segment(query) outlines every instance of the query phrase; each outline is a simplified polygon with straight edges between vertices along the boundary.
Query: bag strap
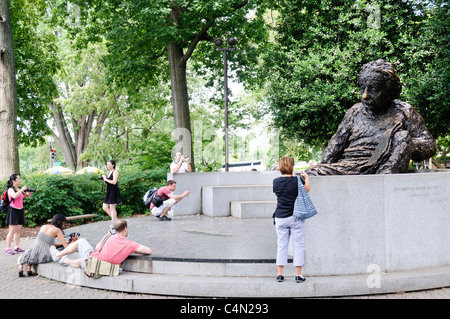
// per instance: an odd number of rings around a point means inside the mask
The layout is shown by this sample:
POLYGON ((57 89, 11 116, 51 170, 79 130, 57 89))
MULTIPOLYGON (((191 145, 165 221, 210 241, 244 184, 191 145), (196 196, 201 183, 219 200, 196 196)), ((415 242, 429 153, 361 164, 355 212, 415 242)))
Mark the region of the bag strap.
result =
POLYGON ((151 198, 152 199, 154 199, 156 197, 157 193, 158 192, 160 188, 157 188, 153 194, 151 198))
POLYGON ((103 247, 108 239, 113 235, 110 233, 108 233, 104 238, 100 247, 98 251, 99 253, 103 247))

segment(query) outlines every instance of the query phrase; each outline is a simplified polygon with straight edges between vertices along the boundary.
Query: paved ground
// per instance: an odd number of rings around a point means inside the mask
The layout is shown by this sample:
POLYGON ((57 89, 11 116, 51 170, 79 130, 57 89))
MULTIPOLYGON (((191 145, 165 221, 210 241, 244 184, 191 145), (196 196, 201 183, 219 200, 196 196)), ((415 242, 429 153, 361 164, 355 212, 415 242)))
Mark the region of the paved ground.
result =
MULTIPOLYGON (((185 217, 176 217, 172 222, 159 222, 153 217, 147 217, 128 219, 131 239, 153 248, 153 256, 168 257, 178 256, 185 257, 188 250, 198 258, 206 258, 205 249, 215 247, 214 251, 208 254, 208 258, 233 258, 237 259, 251 256, 253 258, 264 258, 268 257, 267 250, 273 250, 271 234, 264 238, 258 234, 262 224, 268 222, 263 220, 254 220, 254 227, 248 229, 245 221, 234 219, 232 224, 235 231, 230 231, 230 218, 215 219, 213 228, 211 217, 211 225, 203 223, 201 227, 197 226, 198 221, 196 216, 189 216, 185 217), (250 251, 246 248, 248 241, 261 240, 267 249, 250 251), (221 249, 220 242, 225 236, 235 244, 226 250, 221 249), (240 228, 248 233, 245 239, 235 235, 240 228), (162 240, 166 241, 165 249, 160 249, 162 240), (208 245, 205 246, 205 235, 208 239, 208 245), (182 225, 182 232, 177 228, 182 225), (169 250, 173 255, 168 255, 169 250)), ((128 294, 73 286, 44 278, 39 276, 19 278, 17 271, 17 256, 7 256, 3 253, 5 245, 5 241, 0 241, 0 299, 10 298, 15 299, 109 299, 167 299, 163 296, 128 294)), ((350 297, 350 299, 450 299, 450 288, 414 292, 367 296, 360 296, 350 297)), ((68 234, 73 231, 80 231, 83 237, 89 238, 89 241, 95 242, 100 239, 107 229, 109 222, 98 223, 80 226, 64 231, 68 234)), ((22 237, 21 246, 24 250, 30 247, 35 239, 22 237)))

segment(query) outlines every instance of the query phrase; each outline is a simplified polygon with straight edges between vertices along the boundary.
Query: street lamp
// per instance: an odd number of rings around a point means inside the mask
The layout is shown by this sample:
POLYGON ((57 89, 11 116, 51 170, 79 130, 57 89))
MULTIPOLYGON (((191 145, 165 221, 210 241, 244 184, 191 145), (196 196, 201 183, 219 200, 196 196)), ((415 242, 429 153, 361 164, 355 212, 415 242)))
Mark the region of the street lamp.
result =
POLYGON ((215 50, 223 52, 224 68, 224 115, 225 121, 224 119, 225 125, 225 171, 228 172, 229 170, 229 160, 228 125, 228 86, 227 63, 227 52, 234 50, 233 46, 235 45, 236 41, 236 37, 231 37, 226 41, 230 47, 222 47, 224 41, 220 38, 215 38, 214 43, 218 48, 215 50))

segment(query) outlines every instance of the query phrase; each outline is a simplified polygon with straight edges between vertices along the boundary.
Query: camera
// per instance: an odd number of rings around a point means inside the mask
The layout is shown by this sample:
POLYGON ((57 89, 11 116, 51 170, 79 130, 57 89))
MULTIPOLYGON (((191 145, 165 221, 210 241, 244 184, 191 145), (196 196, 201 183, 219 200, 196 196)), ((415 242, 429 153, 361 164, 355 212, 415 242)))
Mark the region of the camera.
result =
POLYGON ((76 232, 72 233, 69 235, 69 239, 67 243, 71 243, 74 239, 74 237, 78 236, 79 238, 80 234, 81 233, 74 233, 76 232))
POLYGON ((98 178, 98 180, 103 180, 103 176, 101 175, 99 175, 98 178))
POLYGON ((27 188, 26 192, 36 192, 36 189, 28 188, 27 188))

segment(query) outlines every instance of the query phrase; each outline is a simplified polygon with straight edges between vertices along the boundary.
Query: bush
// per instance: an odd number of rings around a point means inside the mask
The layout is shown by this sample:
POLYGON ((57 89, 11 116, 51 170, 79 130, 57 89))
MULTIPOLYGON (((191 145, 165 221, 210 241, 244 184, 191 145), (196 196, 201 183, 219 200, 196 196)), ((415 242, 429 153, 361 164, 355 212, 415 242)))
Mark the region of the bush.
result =
MULTIPOLYGON (((47 219, 51 219, 55 214, 60 213, 66 216, 73 216, 92 213, 99 214, 98 220, 106 220, 110 217, 103 211, 102 206, 103 201, 106 191, 106 187, 98 179, 97 175, 89 174, 84 175, 74 175, 62 176, 58 175, 22 176, 22 184, 38 190, 29 198, 25 198, 24 203, 27 225, 32 227, 46 223, 47 219)), ((149 188, 159 187, 165 184, 166 176, 166 170, 143 171, 131 170, 120 172, 119 179, 119 187, 121 195, 122 204, 117 206, 118 216, 129 216, 133 214, 141 214, 149 211, 142 203, 142 197, 149 188)), ((1 222, 4 223, 6 217, 6 213, 0 213, 1 222)))
POLYGON ((119 173, 119 186, 122 203, 116 207, 119 215, 126 216, 134 214, 142 214, 148 212, 148 208, 143 205, 142 200, 147 190, 156 187, 158 188, 165 185, 167 177, 167 170, 163 169, 158 170, 145 171, 135 170, 131 170, 119 173))

